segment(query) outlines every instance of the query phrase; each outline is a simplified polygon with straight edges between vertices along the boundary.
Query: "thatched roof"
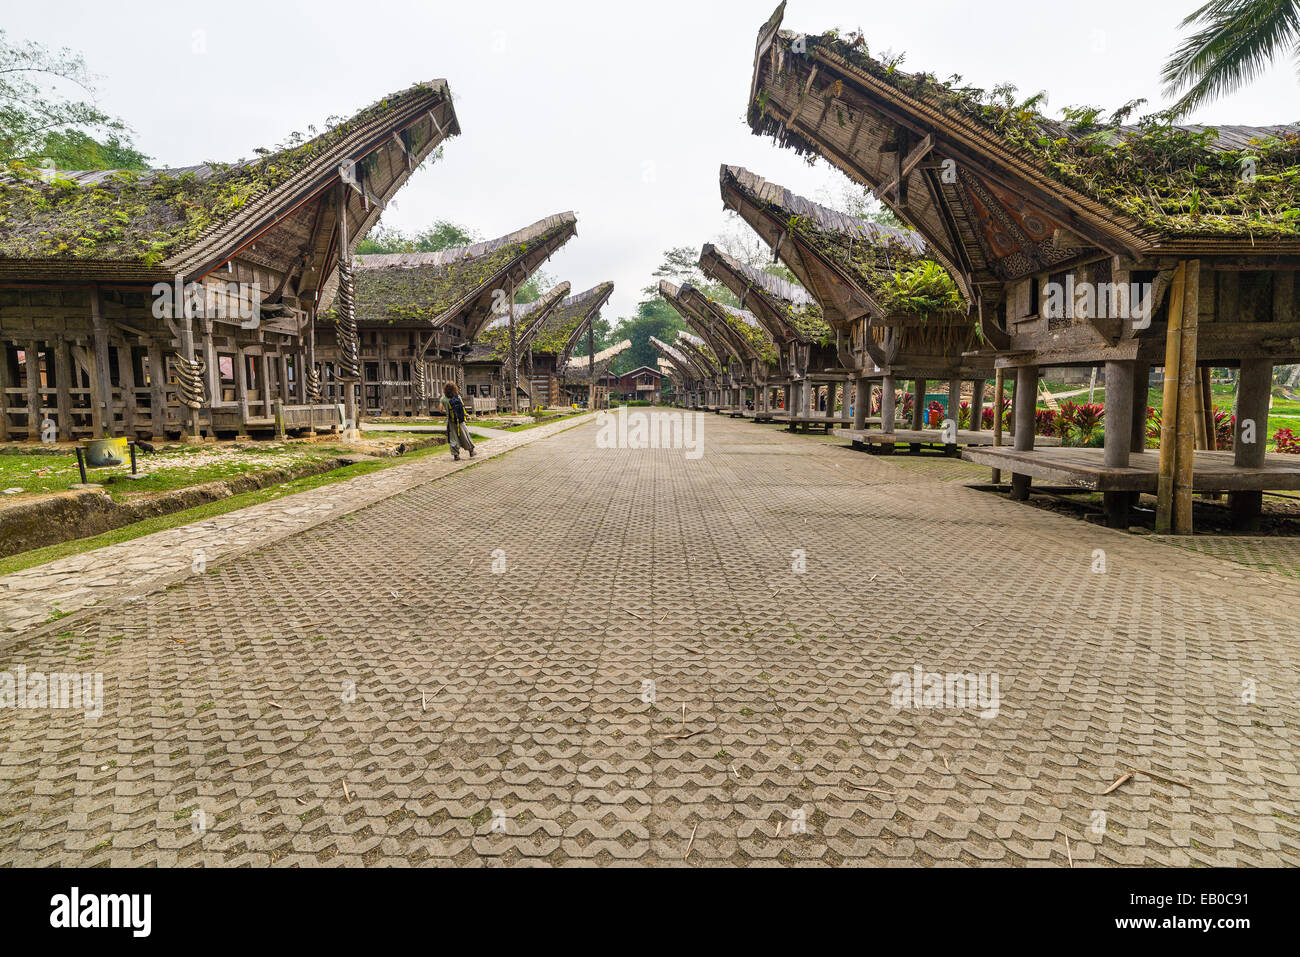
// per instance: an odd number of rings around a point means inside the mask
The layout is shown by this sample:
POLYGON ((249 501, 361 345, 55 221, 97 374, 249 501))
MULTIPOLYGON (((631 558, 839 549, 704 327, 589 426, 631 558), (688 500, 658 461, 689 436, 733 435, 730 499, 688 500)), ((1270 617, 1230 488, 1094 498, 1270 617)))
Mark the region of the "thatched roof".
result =
POLYGON ((706 371, 708 375, 714 375, 722 369, 722 364, 713 349, 704 339, 683 330, 679 330, 676 344, 684 355, 691 357, 702 371, 706 371))
POLYGON ((743 168, 723 165, 720 174, 720 185, 724 203, 736 212, 775 249, 782 260, 818 300, 825 314, 833 311, 842 320, 852 320, 864 315, 879 317, 898 311, 921 313, 966 311, 952 278, 928 260, 925 240, 918 233, 855 218, 812 202, 743 168), (923 269, 937 281, 933 296, 899 300, 900 279, 923 269))
POLYGON ((666 363, 673 370, 669 374, 683 381, 695 381, 711 375, 711 371, 701 366, 696 359, 684 350, 678 349, 663 342, 656 337, 650 336, 648 342, 661 355, 660 366, 662 371, 666 363))
POLYGON ((680 287, 679 294, 682 301, 693 309, 699 316, 708 320, 712 331, 723 341, 737 360, 742 362, 757 359, 769 364, 776 364, 778 357, 778 351, 774 342, 752 313, 742 309, 737 309, 710 297, 692 284, 688 283, 680 287))
POLYGON ((707 346, 707 355, 717 362, 720 369, 729 362, 733 356, 741 362, 747 357, 738 345, 726 337, 723 324, 717 321, 706 308, 705 297, 688 284, 680 287, 666 280, 661 280, 659 286, 660 295, 682 318, 687 325, 707 346))
POLYGON ((358 186, 348 196, 352 241, 358 242, 413 170, 447 138, 461 132, 445 80, 436 80, 390 96, 311 140, 244 162, 145 171, 65 172, 42 178, 40 171, 13 161, 0 177, 0 275, 11 277, 146 280, 183 276, 196 280, 234 258, 284 273, 305 257, 297 289, 322 290, 334 267, 332 260, 333 229, 316 229, 318 217, 332 227, 337 185, 345 167, 358 186))
POLYGON ((614 293, 614 282, 606 281, 590 289, 565 299, 544 323, 533 346, 535 352, 543 354, 568 355, 614 293))
MULTIPOLYGON (((591 381, 592 359, 586 356, 570 358, 561 371, 565 381, 580 383, 591 381)), ((613 359, 632 347, 631 340, 623 340, 595 354, 594 364, 597 380, 604 375, 613 359)))
POLYGON ((706 244, 701 253, 700 264, 705 274, 727 286, 737 297, 743 307, 749 307, 777 343, 794 340, 825 345, 831 343, 833 334, 822 317, 820 306, 803 287, 739 261, 713 244, 706 244))
POLYGON ((1073 111, 1068 122, 1044 117, 1031 99, 1018 104, 1006 87, 987 92, 922 73, 909 73, 870 55, 864 38, 828 33, 813 37, 780 30, 784 3, 759 33, 748 113, 750 128, 802 153, 818 155, 876 191, 890 208, 925 235, 946 267, 968 273, 975 284, 1012 280, 1090 255, 1271 255, 1300 253, 1300 125, 1200 127, 1171 125, 1152 117, 1134 125, 1106 121, 1095 111, 1073 111))
MULTIPOLYGON (((466 339, 472 341, 495 316, 494 310, 512 286, 519 286, 576 232, 576 216, 569 212, 557 214, 495 240, 432 253, 365 255, 356 258, 357 320, 359 327, 454 328, 466 339)), ((332 322, 331 313, 322 318, 332 322)))
MULTIPOLYGON (((516 339, 516 348, 521 355, 535 342, 539 332, 570 291, 570 284, 566 281, 557 285, 532 303, 518 304, 514 307, 516 339)), ((508 305, 485 327, 465 361, 502 361, 508 358, 510 349, 510 325, 508 305)))
MULTIPOLYGON (((615 285, 611 282, 605 282, 583 292, 549 303, 543 310, 542 304, 561 287, 557 287, 536 303, 516 307, 516 325, 517 347, 522 352, 529 349, 535 354, 550 354, 561 356, 568 354, 612 295, 615 285)), ((509 318, 504 315, 492 320, 482 334, 466 361, 501 361, 507 357, 509 350, 509 318)), ((569 282, 561 283, 565 295, 570 291, 569 282)))

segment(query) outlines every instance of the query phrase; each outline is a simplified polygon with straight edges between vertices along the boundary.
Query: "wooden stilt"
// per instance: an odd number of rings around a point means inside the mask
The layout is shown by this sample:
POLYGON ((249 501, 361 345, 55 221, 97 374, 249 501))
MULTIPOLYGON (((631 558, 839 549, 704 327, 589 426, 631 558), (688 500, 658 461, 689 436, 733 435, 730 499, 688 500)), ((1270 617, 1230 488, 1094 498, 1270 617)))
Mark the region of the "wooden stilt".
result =
MULTIPOLYGON (((1035 411, 1037 396, 1038 366, 1023 366, 1016 369, 1016 383, 1014 395, 1015 417, 1014 450, 1019 451, 1033 451, 1035 435, 1035 411)), ((1018 501, 1028 500, 1031 483, 1031 476, 1013 472, 1011 498, 1018 501)))
POLYGON ((981 378, 974 380, 970 412, 969 431, 982 432, 982 414, 985 400, 986 380, 981 378))
MULTIPOLYGON (((1243 468, 1258 468, 1263 466, 1268 438, 1268 419, 1273 367, 1271 360, 1264 358, 1242 359, 1238 383, 1238 416, 1234 445, 1234 464, 1243 468)), ((1230 492, 1229 503, 1234 528, 1241 531, 1257 530, 1262 509, 1262 492, 1230 492)))

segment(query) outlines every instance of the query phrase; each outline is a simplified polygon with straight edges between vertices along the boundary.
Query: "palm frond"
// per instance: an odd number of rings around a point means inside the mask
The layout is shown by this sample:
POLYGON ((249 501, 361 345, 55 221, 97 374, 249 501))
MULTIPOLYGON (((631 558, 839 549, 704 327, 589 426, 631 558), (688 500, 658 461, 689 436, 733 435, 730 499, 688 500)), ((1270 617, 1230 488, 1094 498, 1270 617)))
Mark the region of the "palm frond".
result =
POLYGON ((1200 28, 1185 39, 1162 70, 1165 95, 1183 94, 1169 112, 1176 118, 1212 100, 1235 91, 1259 76, 1285 48, 1294 45, 1296 55, 1300 55, 1300 0, 1210 0, 1187 17, 1181 26, 1200 28))

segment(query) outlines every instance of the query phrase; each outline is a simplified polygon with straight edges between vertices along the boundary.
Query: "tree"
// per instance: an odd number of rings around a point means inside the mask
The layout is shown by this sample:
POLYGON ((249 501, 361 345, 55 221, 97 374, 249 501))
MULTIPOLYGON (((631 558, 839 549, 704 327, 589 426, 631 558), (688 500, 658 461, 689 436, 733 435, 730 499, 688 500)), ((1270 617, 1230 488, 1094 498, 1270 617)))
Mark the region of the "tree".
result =
POLYGON ((610 368, 618 374, 643 366, 657 368, 658 354, 649 341, 652 336, 670 344, 686 326, 674 309, 663 299, 657 297, 640 303, 636 316, 622 319, 614 330, 611 337, 614 341, 631 340, 632 346, 612 361, 610 368))
POLYGON ((43 159, 65 169, 142 168, 148 159, 130 146, 129 129, 123 122, 108 115, 95 105, 92 78, 81 55, 64 48, 53 52, 42 44, 14 42, 0 29, 0 162, 20 161, 42 165, 43 159), (72 91, 72 96, 65 95, 60 89, 72 91), (92 133, 106 138, 98 141, 92 133))
POLYGON ((877 224, 897 228, 909 228, 877 199, 872 191, 856 184, 842 186, 838 195, 830 196, 827 190, 819 191, 818 200, 822 205, 839 210, 853 217, 877 224))
POLYGON ((1168 112, 1173 118, 1180 117, 1213 100, 1242 88, 1269 67, 1273 60, 1288 51, 1300 62, 1300 0, 1210 0, 1185 18, 1179 26, 1197 28, 1171 56, 1162 73, 1166 96, 1182 95, 1168 112))
POLYGON ((150 159, 117 134, 111 134, 101 142, 78 130, 49 132, 40 151, 42 160, 49 160, 60 170, 114 170, 121 169, 142 170, 147 168, 150 159))
POLYGON ((358 246, 358 254, 382 254, 434 252, 471 245, 479 241, 479 236, 471 230, 446 220, 438 220, 430 227, 413 234, 408 234, 379 225, 366 236, 358 246))

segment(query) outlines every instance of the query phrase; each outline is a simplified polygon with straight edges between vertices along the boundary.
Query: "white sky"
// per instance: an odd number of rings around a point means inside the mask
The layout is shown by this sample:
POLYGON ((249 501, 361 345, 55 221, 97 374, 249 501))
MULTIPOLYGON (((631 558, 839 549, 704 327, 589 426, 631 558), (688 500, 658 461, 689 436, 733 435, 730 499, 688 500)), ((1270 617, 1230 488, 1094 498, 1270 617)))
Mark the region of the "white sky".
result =
MULTIPOLYGON (((399 194, 384 223, 410 231, 446 218, 493 238, 556 212, 574 209, 580 232, 545 268, 580 291, 608 278, 618 285, 606 319, 630 315, 667 247, 703 244, 737 225, 721 209, 716 172, 722 162, 743 165, 778 183, 824 201, 839 195, 847 179, 823 163, 812 169, 792 153, 751 135, 744 120, 756 33, 777 0, 657 0, 653 3, 585 0, 414 0, 161 2, 45 0, 19 4, 6 0, 3 25, 11 37, 78 49, 101 80, 100 104, 135 127, 137 145, 160 166, 243 158, 331 115, 345 116, 419 80, 444 77, 451 85, 464 135, 446 144, 444 161, 421 170, 399 194)), ((804 32, 863 29, 872 53, 907 51, 905 69, 960 75, 979 87, 1014 82, 1023 94, 1047 89, 1050 110, 1087 103, 1110 109, 1141 95, 1160 106, 1158 70, 1178 39, 1177 25, 1201 0, 931 0, 925 4, 835 0, 790 0, 784 25, 804 32)), ((1300 85, 1289 57, 1249 89, 1188 119, 1195 122, 1266 124, 1300 120, 1300 85)))

